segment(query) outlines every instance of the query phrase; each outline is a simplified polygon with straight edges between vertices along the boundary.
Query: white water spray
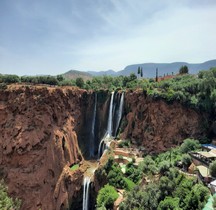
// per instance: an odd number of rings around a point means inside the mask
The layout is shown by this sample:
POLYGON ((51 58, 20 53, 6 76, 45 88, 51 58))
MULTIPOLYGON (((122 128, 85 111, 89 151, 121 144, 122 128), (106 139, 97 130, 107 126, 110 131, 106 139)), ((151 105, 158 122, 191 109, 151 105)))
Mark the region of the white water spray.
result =
POLYGON ((117 131, 119 127, 122 116, 124 101, 124 92, 122 92, 121 96, 119 109, 117 117, 117 122, 116 126, 115 135, 117 134, 117 131))
POLYGON ((95 142, 94 143, 95 137, 95 125, 96 119, 97 103, 97 93, 95 93, 95 97, 94 108, 93 116, 92 125, 91 132, 90 147, 90 157, 93 157, 94 156, 95 142))
POLYGON ((113 122, 113 106, 114 92, 112 92, 111 97, 109 111, 108 121, 107 134, 109 137, 112 136, 112 132, 113 122))
POLYGON ((113 104, 114 96, 114 92, 112 92, 110 102, 109 111, 108 122, 107 131, 104 137, 101 139, 98 150, 98 160, 100 157, 102 153, 103 155, 104 150, 106 149, 106 145, 109 140, 110 139, 112 135, 113 121, 113 104))
POLYGON ((90 178, 91 177, 86 177, 84 178, 83 187, 83 210, 88 210, 89 195, 90 178))

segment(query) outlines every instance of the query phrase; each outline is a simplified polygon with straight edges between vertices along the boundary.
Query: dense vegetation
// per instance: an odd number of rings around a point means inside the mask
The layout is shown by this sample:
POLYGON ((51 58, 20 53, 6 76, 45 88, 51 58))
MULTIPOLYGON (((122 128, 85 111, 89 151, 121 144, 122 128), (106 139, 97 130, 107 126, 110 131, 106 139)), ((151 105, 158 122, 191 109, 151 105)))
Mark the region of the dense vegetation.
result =
POLYGON ((0 88, 5 88, 5 84, 16 83, 39 84, 58 85, 62 86, 69 85, 76 86, 87 89, 92 89, 97 91, 101 89, 115 90, 120 89, 143 89, 144 93, 150 96, 155 99, 163 99, 167 101, 167 102, 178 101, 189 107, 208 112, 215 113, 216 103, 216 68, 212 68, 207 71, 200 71, 198 75, 193 75, 187 74, 188 71, 187 66, 184 66, 179 70, 181 74, 174 76, 170 79, 160 80, 162 81, 156 83, 154 79, 145 79, 141 78, 137 79, 137 76, 133 73, 129 76, 121 76, 115 77, 107 76, 95 77, 91 80, 84 81, 82 78, 78 78, 75 80, 70 80, 66 79, 61 75, 55 76, 24 76, 20 77, 15 75, 0 75, 0 88))
MULTIPOLYGON (((197 140, 191 139, 186 139, 180 147, 173 148, 169 151, 153 156, 145 156, 144 160, 136 167, 132 161, 126 164, 126 169, 124 174, 119 164, 115 162, 113 158, 110 157, 104 167, 99 169, 96 173, 96 177, 106 177, 108 186, 112 186, 118 189, 125 189, 125 200, 120 206, 122 210, 133 209, 141 210, 142 209, 152 210, 161 209, 175 209, 189 210, 202 209, 208 198, 210 193, 208 189, 198 182, 197 178, 186 175, 181 171, 186 171, 191 163, 191 158, 188 154, 189 151, 200 149, 200 144, 197 140)), ((106 199, 113 196, 112 193, 106 192, 106 199)), ((101 207, 101 204, 97 203, 98 207, 101 207)))
POLYGON ((0 209, 4 209, 7 210, 12 209, 16 210, 20 209, 21 203, 22 202, 18 199, 13 199, 8 196, 7 189, 2 179, 0 182, 0 209))
POLYGON ((103 209, 112 209, 114 201, 118 198, 118 194, 114 187, 107 184, 107 185, 104 186, 99 192, 97 198, 97 208, 102 210, 103 209))

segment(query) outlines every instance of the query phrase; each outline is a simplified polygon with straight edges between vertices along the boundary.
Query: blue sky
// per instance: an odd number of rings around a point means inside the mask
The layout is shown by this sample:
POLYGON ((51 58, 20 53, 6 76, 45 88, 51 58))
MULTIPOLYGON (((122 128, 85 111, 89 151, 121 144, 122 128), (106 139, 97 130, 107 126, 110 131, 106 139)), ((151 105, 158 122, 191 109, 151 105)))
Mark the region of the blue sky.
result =
POLYGON ((0 0, 0 73, 11 73, 21 75, 25 75, 48 74, 55 75, 66 72, 71 69, 82 70, 103 70, 112 69, 117 71, 122 69, 129 64, 152 62, 167 62, 184 61, 194 63, 198 63, 216 58, 216 40, 215 36, 216 32, 216 0, 152 0, 0 0))

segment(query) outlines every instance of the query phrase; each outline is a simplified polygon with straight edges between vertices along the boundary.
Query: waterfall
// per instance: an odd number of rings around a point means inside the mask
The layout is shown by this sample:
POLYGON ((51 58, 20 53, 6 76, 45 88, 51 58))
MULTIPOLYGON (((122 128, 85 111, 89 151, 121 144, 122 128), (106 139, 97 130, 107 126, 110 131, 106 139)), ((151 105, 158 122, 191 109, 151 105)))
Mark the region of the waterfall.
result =
POLYGON ((95 93, 94 109, 93 114, 92 126, 91 131, 90 146, 90 157, 93 157, 94 155, 95 145, 95 141, 94 143, 95 139, 95 125, 96 119, 97 103, 97 93, 95 93))
POLYGON ((104 137, 100 142, 98 150, 98 158, 99 160, 102 152, 103 154, 103 144, 105 144, 104 139, 104 137))
POLYGON ((83 210, 88 210, 89 193, 90 179, 90 177, 86 177, 84 178, 83 189, 83 210))
POLYGON ((101 139, 98 150, 98 160, 100 157, 102 153, 103 155, 104 150, 106 149, 106 145, 112 135, 113 125, 113 104, 114 96, 114 92, 112 92, 111 95, 109 110, 108 122, 107 131, 104 137, 101 139))
POLYGON ((114 92, 112 92, 111 97, 109 110, 108 123, 107 132, 107 136, 111 137, 112 135, 113 120, 113 106, 114 92))
POLYGON ((117 133, 120 123, 122 116, 124 101, 124 92, 122 92, 120 100, 120 102, 117 118, 117 122, 115 131, 115 135, 116 137, 117 133))

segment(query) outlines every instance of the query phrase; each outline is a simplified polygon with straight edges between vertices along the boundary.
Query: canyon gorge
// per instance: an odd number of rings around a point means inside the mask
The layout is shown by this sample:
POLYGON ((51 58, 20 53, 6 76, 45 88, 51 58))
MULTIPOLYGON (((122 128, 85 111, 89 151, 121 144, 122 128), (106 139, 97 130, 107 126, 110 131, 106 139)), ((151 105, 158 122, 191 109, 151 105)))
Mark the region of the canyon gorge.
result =
POLYGON ((154 99, 148 96, 141 90, 121 92, 123 91, 110 92, 103 90, 96 92, 84 90, 72 87, 31 86, 25 85, 8 85, 7 89, 0 91, 0 175, 6 182, 10 195, 22 200, 21 210, 45 209, 49 210, 78 209, 94 209, 95 196, 91 198, 92 202, 88 202, 88 194, 96 195, 98 188, 92 181, 95 169, 101 164, 99 159, 107 145, 105 136, 121 139, 130 139, 134 148, 142 148, 146 154, 155 154, 180 144, 187 137, 201 139, 211 133, 208 114, 199 112, 184 106, 177 102, 168 103, 161 99, 154 99), (70 170, 74 165, 78 165, 78 170, 70 170), (89 168, 92 163, 94 170, 90 172, 89 168))

